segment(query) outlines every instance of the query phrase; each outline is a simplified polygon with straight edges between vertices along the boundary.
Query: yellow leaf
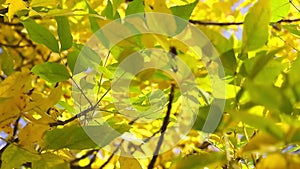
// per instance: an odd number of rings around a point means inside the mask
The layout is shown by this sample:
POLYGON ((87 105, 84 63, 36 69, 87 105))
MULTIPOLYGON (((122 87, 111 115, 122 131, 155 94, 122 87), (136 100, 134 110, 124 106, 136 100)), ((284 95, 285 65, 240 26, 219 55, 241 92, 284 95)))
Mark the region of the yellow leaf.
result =
POLYGON ((26 4, 27 3, 22 0, 7 0, 6 3, 7 4, 9 5, 8 12, 8 18, 10 22, 11 20, 16 13, 21 10, 28 10, 28 9, 26 4))
POLYGON ((128 168, 137 169, 142 169, 142 168, 138 160, 129 154, 127 153, 123 150, 122 151, 120 158, 119 156, 120 169, 130 169, 128 168))
POLYGON ((256 168, 259 169, 287 169, 288 167, 287 162, 283 155, 279 153, 275 153, 277 154, 271 154, 261 160, 260 161, 257 165, 256 168))
POLYGON ((259 132, 251 139, 250 140, 247 144, 243 149, 243 151, 271 151, 275 150, 278 145, 276 144, 280 143, 280 140, 277 139, 268 134, 263 132, 259 132))
POLYGON ((60 85, 56 87, 51 89, 50 92, 50 94, 46 97, 44 97, 41 93, 35 92, 33 93, 31 97, 31 101, 30 105, 26 107, 26 110, 30 110, 36 107, 37 107, 42 111, 46 111, 53 106, 60 100, 62 93, 62 85, 60 85))
POLYGON ((3 81, 0 84, 0 126, 1 128, 6 126, 11 123, 18 117, 21 112, 24 112, 24 110, 29 101, 29 97, 26 93, 31 89, 31 76, 29 71, 24 71, 22 72, 17 72, 8 77, 3 81))
POLYGON ((34 146, 36 142, 37 143, 41 140, 43 135, 45 131, 49 129, 49 125, 47 124, 38 124, 38 122, 34 122, 36 123, 28 123, 25 127, 21 129, 19 134, 18 135, 19 140, 19 144, 26 148, 30 150, 34 150, 34 146))
POLYGON ((57 4, 57 0, 50 0, 52 1, 46 0, 32 0, 30 4, 31 7, 42 7, 40 6, 45 7, 45 6, 48 7, 55 7, 57 4))

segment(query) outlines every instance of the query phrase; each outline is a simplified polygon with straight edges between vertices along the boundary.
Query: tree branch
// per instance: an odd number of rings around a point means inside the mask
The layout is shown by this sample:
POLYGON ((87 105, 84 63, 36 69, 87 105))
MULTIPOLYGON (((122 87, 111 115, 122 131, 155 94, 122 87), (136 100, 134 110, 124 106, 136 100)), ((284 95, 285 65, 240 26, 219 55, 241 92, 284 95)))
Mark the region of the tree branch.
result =
POLYGON ((289 2, 299 13, 300 11, 299 7, 298 9, 297 7, 293 2, 292 0, 289 0, 289 2))
POLYGON ((18 45, 9 44, 5 44, 0 42, 0 46, 3 46, 13 48, 22 48, 26 47, 31 46, 30 44, 24 45, 20 45, 16 44, 18 45))
POLYGON ((153 169, 158 156, 159 151, 162 145, 165 133, 167 129, 169 123, 170 113, 171 115, 172 103, 174 98, 174 94, 175 84, 171 84, 171 90, 169 95, 169 99, 168 108, 165 116, 163 122, 161 129, 161 134, 158 141, 156 148, 154 152, 153 157, 148 166, 148 169, 153 169))
MULTIPOLYGON (((189 20, 190 23, 201 25, 208 26, 225 26, 238 25, 242 25, 245 23, 243 22, 221 22, 207 21, 193 20, 189 20)), ((282 19, 277 22, 278 23, 286 23, 299 22, 300 20, 300 18, 295 18, 297 19, 282 19)))
POLYGON ((123 139, 122 139, 118 146, 116 148, 113 152, 105 162, 105 163, 102 164, 99 168, 99 169, 103 169, 111 160, 114 156, 116 152, 117 153, 118 152, 121 147, 121 146, 125 140, 123 139))
POLYGON ((58 121, 51 123, 49 123, 50 127, 58 126, 60 125, 64 125, 73 121, 76 119, 81 117, 85 115, 89 112, 94 110, 100 102, 110 90, 111 89, 108 89, 97 102, 97 103, 81 112, 70 118, 64 121, 58 121))

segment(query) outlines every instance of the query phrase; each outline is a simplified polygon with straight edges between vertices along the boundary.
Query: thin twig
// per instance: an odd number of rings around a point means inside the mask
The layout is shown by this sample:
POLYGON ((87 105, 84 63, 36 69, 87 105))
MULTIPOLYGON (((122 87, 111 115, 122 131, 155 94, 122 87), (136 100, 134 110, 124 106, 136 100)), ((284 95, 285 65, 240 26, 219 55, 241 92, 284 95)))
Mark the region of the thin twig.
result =
POLYGON ((22 48, 26 47, 31 46, 30 44, 22 45, 20 45, 16 44, 18 45, 9 44, 1 43, 0 41, 0 46, 3 46, 11 48, 22 48))
MULTIPOLYGON (((193 20, 189 20, 190 23, 201 25, 208 26, 226 26, 237 25, 241 25, 245 23, 243 22, 223 22, 207 21, 193 20)), ((300 18, 295 18, 297 19, 282 19, 277 22, 278 23, 286 23, 299 22, 300 20, 300 18)))
POLYGON ((190 23, 201 25, 208 25, 206 26, 210 25, 219 26, 224 26, 237 25, 241 25, 244 23, 242 22, 221 22, 207 21, 193 20, 189 20, 190 23))
POLYGON ((91 150, 90 150, 85 154, 80 157, 75 159, 70 162, 72 164, 73 164, 93 154, 95 154, 93 153, 99 150, 93 150, 95 149, 91 150))
POLYGON ((161 129, 161 134, 160 136, 155 150, 151 161, 150 162, 148 166, 148 169, 153 169, 159 153, 161 147, 163 142, 165 133, 167 129, 169 123, 170 113, 171 115, 172 104, 174 97, 175 84, 171 84, 171 88, 169 96, 169 100, 168 107, 166 114, 166 116, 164 118, 163 123, 161 129))
POLYGON ((103 169, 111 160, 114 156, 116 152, 117 153, 118 152, 121 147, 121 146, 125 140, 123 139, 122 139, 118 146, 116 148, 113 152, 105 162, 105 163, 102 164, 99 168, 99 169, 103 169))
POLYGON ((75 85, 76 87, 80 92, 86 100, 87 100, 91 107, 93 107, 93 105, 89 98, 87 97, 81 88, 76 82, 73 78, 72 76, 71 79, 75 85))
POLYGON ((73 121, 76 119, 81 117, 85 115, 89 112, 95 110, 93 109, 97 109, 96 108, 100 102, 110 90, 110 87, 102 96, 98 101, 97 103, 90 107, 84 110, 72 117, 64 121, 58 121, 51 123, 49 123, 50 127, 58 126, 60 125, 64 125, 73 121))
MULTIPOLYGON (((102 82, 103 77, 103 73, 101 73, 101 76, 99 80, 99 87, 97 93, 97 97, 99 95, 100 91, 100 86, 102 82)), ((106 65, 111 52, 109 51, 107 55, 106 56, 105 60, 103 64, 104 68, 106 65)))
POLYGON ((299 13, 300 11, 300 9, 294 4, 292 0, 289 0, 289 2, 299 13))

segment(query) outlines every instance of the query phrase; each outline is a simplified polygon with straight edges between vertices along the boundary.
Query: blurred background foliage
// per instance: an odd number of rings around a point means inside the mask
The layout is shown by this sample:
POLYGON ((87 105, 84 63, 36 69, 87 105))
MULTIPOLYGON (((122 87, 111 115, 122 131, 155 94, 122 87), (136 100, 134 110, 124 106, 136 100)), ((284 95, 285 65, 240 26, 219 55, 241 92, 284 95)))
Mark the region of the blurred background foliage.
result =
MULTIPOLYGON (((213 99, 209 82, 209 76, 204 64, 182 44, 167 37, 143 35, 137 40, 134 36, 119 43, 110 50, 105 63, 98 69, 103 74, 95 78, 100 82, 91 88, 100 102, 96 105, 102 113, 102 119, 119 132, 133 134, 137 137, 147 139, 161 133, 164 115, 147 125, 136 124, 120 114, 113 105, 109 87, 113 73, 119 63, 129 54, 142 49, 155 47, 167 50, 172 46, 176 47, 176 55, 186 62, 194 74, 199 90, 194 98, 200 106, 198 116, 192 130, 172 149, 158 156, 154 163, 155 168, 224 168, 294 169, 300 167, 300 125, 299 121, 300 105, 300 61, 299 57, 300 31, 300 2, 295 0, 260 0, 256 1, 242 0, 169 0, 165 1, 155 0, 136 0, 132 1, 114 0, 0 0, 0 124, 1 168, 135 168, 152 168, 153 157, 145 158, 137 158, 144 147, 135 144, 132 158, 120 155, 127 152, 117 146, 114 154, 101 148, 113 141, 116 136, 101 141, 101 146, 95 144, 81 129, 77 117, 83 115, 75 108, 77 103, 72 96, 72 83, 84 88, 89 85, 74 79, 74 65, 82 47, 98 29, 116 19, 140 12, 163 12, 181 17, 201 30, 209 39, 219 54, 226 76, 226 103, 221 122, 216 131, 212 133, 204 133, 202 129, 213 99)), ((162 89, 168 98, 173 80, 161 71, 147 70, 138 74, 131 83, 130 90, 132 104, 141 111, 149 108, 148 98, 153 89, 162 89)), ((170 118, 170 125, 177 120, 176 113, 180 106, 180 94, 177 88, 174 94, 173 107, 170 118)), ((83 78, 89 78, 86 74, 83 78)))

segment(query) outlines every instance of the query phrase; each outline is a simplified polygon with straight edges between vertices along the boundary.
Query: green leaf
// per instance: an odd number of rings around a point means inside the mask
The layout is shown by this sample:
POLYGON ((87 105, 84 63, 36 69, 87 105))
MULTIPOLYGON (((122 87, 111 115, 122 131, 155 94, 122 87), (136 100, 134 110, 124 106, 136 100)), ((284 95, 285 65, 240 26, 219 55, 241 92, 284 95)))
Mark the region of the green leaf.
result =
MULTIPOLYGON (((226 159, 225 154, 221 153, 201 153, 203 154, 189 156, 180 160, 174 164, 172 165, 171 169, 197 169, 201 168, 206 167, 215 163, 219 163, 219 166, 222 166, 222 164, 226 159)), ((216 168, 215 166, 214 168, 216 168)))
POLYGON ((65 16, 56 16, 55 19, 57 23, 57 32, 60 40, 61 46, 61 51, 69 49, 71 46, 72 48, 73 38, 71 34, 70 26, 68 20, 69 19, 65 16))
POLYGON ((288 113, 288 114, 292 112, 293 111, 293 107, 288 98, 284 95, 283 90, 272 85, 264 84, 254 84, 248 83, 246 87, 250 95, 252 102, 265 106, 266 106, 266 108, 273 110, 278 110, 282 112, 288 113))
POLYGON ((4 47, 1 47, 3 51, 2 52, 0 55, 1 67, 2 71, 7 75, 11 75, 14 71, 14 61, 8 50, 4 47))
POLYGON ((78 56, 79 56, 80 51, 76 49, 73 50, 75 51, 70 52, 67 57, 67 64, 73 74, 74 74, 74 70, 78 56))
MULTIPOLYGON (((105 36, 97 22, 97 18, 92 16, 89 16, 89 20, 91 28, 91 31, 92 29, 93 33, 95 33, 97 37, 102 43, 106 48, 109 48, 109 41, 105 36)), ((91 8, 87 1, 85 1, 88 8, 89 14, 98 15, 100 15, 92 8, 91 8)))
POLYGON ((298 25, 282 25, 282 27, 286 29, 291 33, 295 35, 300 36, 300 32, 298 28, 300 26, 298 25))
POLYGON ((209 106, 200 107, 199 110, 197 117, 194 124, 193 129, 201 131, 208 133, 214 132, 217 128, 221 119, 223 114, 223 110, 221 110, 222 104, 224 101, 221 99, 217 99, 209 106))
POLYGON ((60 157, 56 155, 51 153, 39 154, 28 151, 14 144, 10 144, 5 150, 2 155, 2 162, 1 169, 21 168, 22 165, 28 162, 32 162, 32 168, 35 169, 43 168, 44 169, 64 169, 69 168, 69 164, 60 157))
POLYGON ((289 84, 293 86, 294 85, 299 85, 300 81, 299 71, 300 63, 300 53, 297 58, 292 65, 292 66, 289 71, 288 74, 288 80, 289 84))
POLYGON ((178 6, 171 7, 170 9, 174 15, 179 17, 187 21, 188 21, 194 9, 198 2, 198 0, 193 1, 195 2, 186 5, 178 6))
POLYGON ((101 15, 107 17, 105 18, 112 20, 120 18, 118 17, 118 13, 116 9, 115 10, 111 1, 112 0, 108 0, 107 3, 106 8, 102 11, 101 15))
POLYGON ((251 51, 257 49, 261 47, 267 42, 268 38, 268 27, 271 16, 271 9, 269 0, 259 0, 249 11, 249 12, 246 16, 244 21, 243 40, 242 49, 242 53, 246 53, 247 51, 251 51))
POLYGON ((90 126, 84 126, 82 127, 74 125, 62 128, 57 128, 51 131, 48 131, 45 136, 45 144, 44 148, 47 149, 55 149, 55 150, 63 148, 67 148, 79 150, 91 148, 102 147, 106 146, 108 144, 114 139, 122 134, 124 125, 114 125, 113 128, 108 125, 90 126))
POLYGON ((206 27, 200 27, 201 31, 207 36, 216 49, 220 55, 220 58, 223 66, 225 70, 226 74, 230 74, 233 75, 236 70, 237 66, 237 64, 234 51, 233 48, 233 41, 231 40, 229 40, 223 36, 218 32, 213 30, 206 27))
POLYGON ((241 121, 251 126, 259 129, 270 134, 276 138, 280 140, 285 138, 285 134, 283 130, 277 125, 275 124, 277 123, 270 118, 268 118, 260 116, 247 113, 246 111, 236 112, 232 111, 234 112, 229 113, 233 116, 233 118, 239 121, 241 121))
POLYGON ((290 131, 292 131, 291 135, 293 136, 290 136, 288 141, 291 142, 296 143, 300 143, 300 128, 296 128, 296 129, 290 131))
POLYGON ((32 164, 32 168, 36 168, 37 169, 41 168, 46 169, 63 169, 70 168, 69 164, 60 157, 54 154, 50 153, 46 153, 41 155, 41 159, 36 161, 32 164))
POLYGON ((125 15, 127 15, 125 16, 133 14, 137 13, 141 13, 144 12, 144 1, 142 0, 135 0, 129 3, 127 8, 126 9, 125 15))
POLYGON ((288 15, 290 8, 290 4, 289 0, 272 0, 270 1, 271 3, 271 22, 276 22, 284 18, 288 15))
POLYGON ((105 67, 101 66, 98 67, 98 71, 100 71, 106 78, 111 79, 115 76, 114 75, 110 70, 105 67))
POLYGON ((30 7, 44 7, 42 8, 49 7, 53 7, 57 6, 57 2, 56 0, 52 1, 46 0, 32 0, 30 3, 30 7))
POLYGON ((278 49, 271 51, 267 53, 266 51, 262 51, 256 54, 256 56, 247 60, 244 61, 242 65, 240 73, 244 76, 245 76, 252 80, 257 84, 270 84, 268 85, 274 84, 275 81, 278 76, 283 70, 285 67, 280 61, 280 60, 276 58, 275 54, 282 50, 284 48, 278 48, 278 49))
MULTIPOLYGON (((88 46, 84 46, 81 44, 77 44, 73 47, 77 49, 76 50, 80 51, 78 56, 76 59, 76 64, 75 62, 73 73, 75 74, 79 73, 83 71, 85 71, 89 68, 93 70, 97 70, 97 69, 101 63, 101 58, 96 51, 92 49, 88 46)), ((73 56, 74 58, 72 59, 75 59, 75 57, 73 56)))
POLYGON ((28 19, 20 22, 23 24, 27 31, 29 35, 30 39, 36 42, 44 45, 54 52, 59 53, 59 48, 58 43, 53 34, 47 29, 39 24, 37 24, 34 20, 30 19, 28 19))
POLYGON ((44 63, 36 65, 30 70, 35 74, 48 81, 52 83, 58 82, 66 80, 68 80, 70 77, 69 73, 65 66, 58 63, 48 62, 44 62, 44 63))
POLYGON ((21 165, 26 163, 27 162, 32 162, 41 159, 41 157, 37 154, 35 154, 17 146, 18 145, 12 144, 10 144, 5 150, 2 155, 2 159, 1 157, 2 162, 1 169, 8 169, 17 168, 21 168, 21 165))
MULTIPOLYGON (((178 18, 174 17, 174 18, 176 22, 176 34, 181 32, 186 26, 194 9, 198 2, 198 0, 196 0, 192 3, 180 6, 175 6, 170 8, 170 9, 174 16, 175 16, 179 17, 179 18, 178 18), (180 19, 184 19, 182 20, 180 19)), ((171 23, 173 22, 168 22, 171 23)), ((171 24, 170 26, 172 26, 171 24)))

